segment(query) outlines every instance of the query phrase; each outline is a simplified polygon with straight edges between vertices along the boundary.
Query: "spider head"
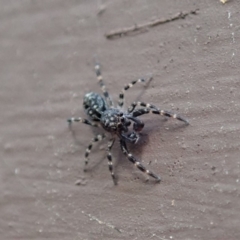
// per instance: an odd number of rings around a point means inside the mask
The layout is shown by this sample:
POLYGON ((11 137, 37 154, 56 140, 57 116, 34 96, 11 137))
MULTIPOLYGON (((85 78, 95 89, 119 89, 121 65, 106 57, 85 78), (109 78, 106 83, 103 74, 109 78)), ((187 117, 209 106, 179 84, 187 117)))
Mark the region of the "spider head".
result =
POLYGON ((128 130, 128 126, 130 126, 131 122, 125 117, 123 112, 122 112, 118 109, 110 108, 102 113, 100 122, 101 122, 102 127, 107 131, 112 133, 116 133, 127 132, 128 130))

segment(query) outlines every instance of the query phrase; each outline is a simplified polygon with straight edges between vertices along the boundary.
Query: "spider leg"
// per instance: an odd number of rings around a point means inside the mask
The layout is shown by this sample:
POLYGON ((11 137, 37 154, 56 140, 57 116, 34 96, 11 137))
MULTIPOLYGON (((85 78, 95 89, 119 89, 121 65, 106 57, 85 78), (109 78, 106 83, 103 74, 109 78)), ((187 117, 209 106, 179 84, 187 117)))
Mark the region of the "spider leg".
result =
POLYGON ((86 119, 84 119, 80 117, 76 118, 72 117, 73 118, 69 118, 67 121, 69 124, 70 125, 74 122, 80 122, 94 127, 98 127, 98 124, 94 122, 92 122, 86 119))
POLYGON ((186 123, 187 124, 189 124, 188 120, 175 113, 172 113, 168 111, 163 110, 159 110, 158 108, 158 110, 146 108, 142 108, 137 110, 133 112, 132 111, 132 116, 135 117, 141 116, 141 115, 150 113, 155 114, 161 115, 177 119, 186 123))
POLYGON ((92 139, 92 140, 86 149, 85 154, 85 165, 84 169, 85 173, 87 171, 87 167, 89 159, 88 157, 91 152, 91 150, 93 146, 94 143, 100 141, 101 141, 106 137, 105 134, 100 134, 98 135, 92 139))
POLYGON ((111 149, 115 141, 115 138, 113 139, 108 142, 107 151, 108 164, 110 173, 111 173, 112 178, 115 185, 117 184, 115 175, 113 171, 113 164, 112 160, 111 149))
POLYGON ((100 86, 104 96, 107 101, 109 105, 109 106, 113 106, 112 100, 110 98, 108 91, 107 92, 106 87, 103 81, 103 76, 102 78, 100 66, 101 65, 97 64, 95 66, 95 70, 97 77, 98 82, 100 86))
POLYGON ((121 149, 124 154, 129 160, 131 162, 140 170, 150 176, 157 180, 157 182, 160 182, 161 180, 160 176, 156 175, 156 174, 149 170, 143 165, 138 161, 136 159, 128 150, 126 144, 126 142, 122 139, 120 139, 120 143, 121 149))
POLYGON ((126 91, 134 85, 139 82, 145 82, 145 80, 143 79, 137 79, 139 80, 135 80, 125 86, 122 90, 119 95, 118 106, 122 107, 124 104, 124 95, 125 91, 126 91))
POLYGON ((138 101, 139 102, 133 102, 129 108, 128 106, 128 113, 130 113, 134 111, 136 107, 140 106, 153 109, 157 110, 159 109, 155 106, 149 103, 146 103, 138 101))

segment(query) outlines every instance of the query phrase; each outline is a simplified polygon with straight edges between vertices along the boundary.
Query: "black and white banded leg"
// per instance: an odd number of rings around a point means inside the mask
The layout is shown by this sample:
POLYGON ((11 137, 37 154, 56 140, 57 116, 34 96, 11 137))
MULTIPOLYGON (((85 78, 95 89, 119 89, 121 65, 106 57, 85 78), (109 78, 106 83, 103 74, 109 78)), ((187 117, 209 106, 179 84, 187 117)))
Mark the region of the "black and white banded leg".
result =
POLYGON ((141 83, 146 81, 143 79, 137 79, 139 80, 135 80, 128 84, 124 87, 119 95, 118 106, 123 107, 124 103, 124 95, 125 91, 126 91, 130 88, 137 83, 141 83))
POLYGON ((140 115, 151 113, 151 114, 155 114, 164 116, 169 117, 185 122, 187 124, 189 124, 188 120, 175 113, 172 113, 168 111, 162 110, 158 110, 146 108, 140 108, 142 109, 138 109, 133 112, 132 111, 132 116, 135 117, 142 116, 140 115))
POLYGON ((100 134, 98 135, 92 139, 92 140, 88 146, 85 151, 85 165, 84 169, 85 173, 87 171, 87 167, 89 160, 89 158, 88 158, 94 143, 101 141, 106 137, 105 134, 100 134))
POLYGON ((133 102, 129 108, 128 109, 128 113, 130 113, 134 111, 136 107, 140 107, 139 106, 148 108, 157 110, 159 109, 155 106, 149 103, 146 103, 138 101, 139 102, 133 102))
POLYGON ((155 179, 156 179, 157 182, 160 182, 161 180, 160 176, 156 175, 156 174, 149 170, 143 165, 138 161, 136 159, 128 150, 126 144, 126 142, 125 141, 121 139, 120 142, 121 149, 126 157, 130 160, 129 161, 133 163, 138 169, 155 179))
POLYGON ((91 126, 98 127, 98 124, 94 122, 92 122, 86 119, 84 119, 80 117, 76 118, 72 117, 73 118, 69 118, 67 121, 69 124, 70 125, 74 122, 78 122, 86 124, 91 126))
POLYGON ((111 99, 110 98, 109 94, 103 81, 103 76, 102 78, 100 66, 101 65, 97 64, 95 66, 95 70, 97 77, 98 82, 100 86, 104 96, 110 106, 113 106, 113 103, 111 99))
POLYGON ((115 141, 115 139, 112 139, 112 140, 108 142, 107 151, 108 164, 110 173, 111 173, 112 178, 115 185, 117 184, 115 175, 113 169, 112 155, 111 152, 112 147, 115 141))

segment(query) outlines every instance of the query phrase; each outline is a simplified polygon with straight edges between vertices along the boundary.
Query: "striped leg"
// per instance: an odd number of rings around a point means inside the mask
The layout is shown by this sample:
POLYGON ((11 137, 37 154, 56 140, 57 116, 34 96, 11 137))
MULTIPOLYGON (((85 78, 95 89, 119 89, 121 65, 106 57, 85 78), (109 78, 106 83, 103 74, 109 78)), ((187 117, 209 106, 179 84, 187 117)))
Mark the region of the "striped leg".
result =
POLYGON ((145 80, 143 79, 137 79, 139 80, 135 80, 130 83, 124 87, 119 95, 118 106, 122 107, 124 104, 124 95, 125 91, 126 91, 134 85, 139 82, 145 82, 145 80))
POLYGON ((128 113, 130 113, 134 111, 136 107, 140 107, 139 106, 153 109, 158 110, 157 107, 151 104, 142 102, 138 101, 140 102, 133 102, 129 108, 128 109, 128 113))
POLYGON ((121 139, 120 142, 121 149, 126 157, 128 158, 130 162, 131 162, 140 170, 153 178, 157 180, 157 182, 160 182, 161 180, 160 176, 157 175, 151 171, 145 168, 146 167, 141 164, 141 163, 137 161, 133 155, 129 152, 127 148, 126 143, 125 141, 121 139))
POLYGON ((87 171, 87 167, 89 159, 88 157, 90 153, 94 143, 102 140, 106 137, 105 136, 104 134, 101 134, 97 135, 97 136, 93 138, 91 142, 86 149, 85 154, 85 166, 84 171, 87 171))
POLYGON ((76 118, 72 117, 74 118, 70 118, 66 121, 69 123, 70 126, 73 122, 80 122, 91 126, 98 127, 98 124, 94 122, 92 122, 86 119, 80 118, 82 117, 76 118))
POLYGON ((107 92, 106 87, 103 81, 102 75, 101 74, 100 65, 98 64, 95 65, 95 70, 97 77, 98 82, 100 86, 104 96, 110 106, 113 106, 112 100, 110 98, 108 91, 107 92))
POLYGON ((107 154, 108 162, 109 170, 111 174, 113 181, 115 185, 117 184, 115 175, 113 171, 113 164, 112 160, 111 149, 115 141, 115 139, 111 139, 113 140, 109 141, 107 149, 107 154))
POLYGON ((146 108, 142 108, 137 110, 133 112, 132 113, 133 117, 137 117, 143 115, 143 114, 147 114, 149 113, 161 115, 177 119, 186 123, 187 124, 189 124, 188 120, 185 119, 177 114, 169 112, 169 111, 162 110, 158 110, 146 108))

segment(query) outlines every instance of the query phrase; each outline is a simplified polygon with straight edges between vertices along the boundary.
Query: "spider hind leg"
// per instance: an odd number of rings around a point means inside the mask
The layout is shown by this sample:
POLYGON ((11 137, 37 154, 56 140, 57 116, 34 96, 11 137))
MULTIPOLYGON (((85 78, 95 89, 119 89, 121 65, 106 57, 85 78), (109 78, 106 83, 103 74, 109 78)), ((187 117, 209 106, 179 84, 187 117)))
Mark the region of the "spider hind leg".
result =
POLYGON ((145 173, 150 176, 156 180, 156 182, 160 182, 161 181, 161 177, 157 175, 153 172, 147 169, 146 168, 143 164, 136 160, 136 158, 129 152, 127 148, 126 143, 125 141, 121 139, 120 142, 121 149, 124 154, 128 159, 131 162, 141 171, 145 173))
POLYGON ((84 172, 88 171, 87 170, 87 166, 89 161, 89 158, 88 158, 94 143, 101 141, 106 138, 105 134, 100 134, 98 135, 92 139, 92 140, 89 144, 85 151, 85 163, 84 172))

